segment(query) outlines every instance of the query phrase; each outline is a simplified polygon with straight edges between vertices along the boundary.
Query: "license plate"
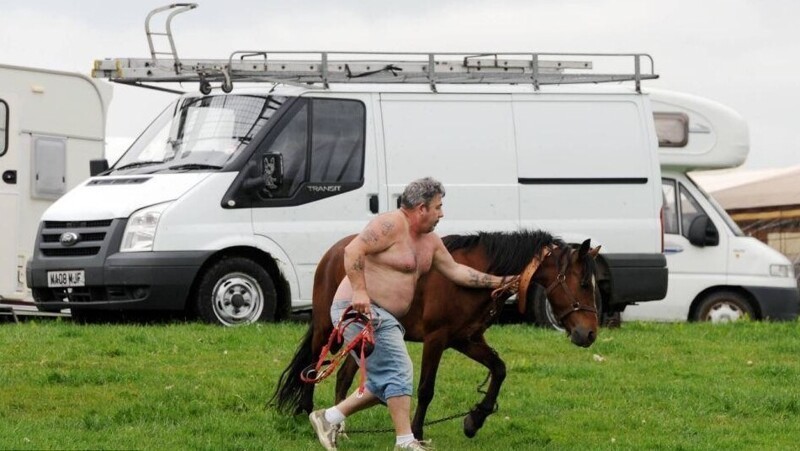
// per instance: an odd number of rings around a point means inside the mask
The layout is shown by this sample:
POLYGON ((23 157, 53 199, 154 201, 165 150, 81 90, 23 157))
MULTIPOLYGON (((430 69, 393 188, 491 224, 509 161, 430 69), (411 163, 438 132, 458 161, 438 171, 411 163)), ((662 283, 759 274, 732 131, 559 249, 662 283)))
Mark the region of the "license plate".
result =
POLYGON ((48 287, 81 287, 85 286, 85 270, 75 270, 73 271, 47 271, 48 283, 48 287))

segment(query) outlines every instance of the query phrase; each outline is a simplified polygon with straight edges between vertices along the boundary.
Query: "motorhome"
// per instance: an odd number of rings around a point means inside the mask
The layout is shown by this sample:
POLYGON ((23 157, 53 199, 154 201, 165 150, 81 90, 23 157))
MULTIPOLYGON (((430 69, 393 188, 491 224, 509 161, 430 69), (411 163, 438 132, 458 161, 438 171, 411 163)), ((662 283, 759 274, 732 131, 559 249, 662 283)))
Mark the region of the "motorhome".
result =
POLYGON ((800 300, 792 264, 787 257, 753 237, 746 236, 720 205, 691 178, 690 171, 733 168, 743 164, 749 152, 748 128, 745 120, 732 109, 704 98, 661 90, 648 89, 651 100, 658 137, 664 202, 665 251, 669 270, 669 283, 666 297, 662 301, 628 306, 622 314, 623 320, 734 321, 743 317, 758 319, 791 320, 797 317, 800 300))
POLYGON ((28 277, 38 304, 46 308, 71 308, 74 316, 87 321, 104 312, 131 309, 191 310, 208 322, 235 325, 283 318, 289 310, 310 309, 315 268, 323 253, 341 237, 358 232, 375 215, 396 208, 404 185, 428 174, 442 180, 447 190, 441 234, 532 228, 546 229, 575 244, 587 239, 602 246, 597 283, 605 311, 619 311, 629 303, 660 299, 666 294, 667 270, 662 248, 661 187, 656 134, 648 97, 640 93, 640 81, 656 77, 648 54, 585 56, 623 60, 629 69, 621 74, 594 74, 591 61, 550 54, 390 54, 234 52, 228 60, 180 60, 173 48, 161 59, 150 41, 151 57, 98 60, 93 76, 130 84, 197 83, 200 92, 184 93, 158 116, 111 169, 71 190, 43 214, 28 277), (629 80, 632 86, 616 86, 622 80, 629 80), (611 88, 595 84, 615 81, 611 88), (256 87, 241 86, 259 80, 256 87))
POLYGON ((5 65, 0 65, 0 171, 2 178, 0 185, 0 213, 3 217, 3 233, 0 239, 0 303, 31 300, 31 294, 25 280, 25 268, 33 250, 41 215, 56 199, 88 178, 90 174, 90 161, 104 159, 106 112, 113 93, 109 85, 76 73, 5 65))

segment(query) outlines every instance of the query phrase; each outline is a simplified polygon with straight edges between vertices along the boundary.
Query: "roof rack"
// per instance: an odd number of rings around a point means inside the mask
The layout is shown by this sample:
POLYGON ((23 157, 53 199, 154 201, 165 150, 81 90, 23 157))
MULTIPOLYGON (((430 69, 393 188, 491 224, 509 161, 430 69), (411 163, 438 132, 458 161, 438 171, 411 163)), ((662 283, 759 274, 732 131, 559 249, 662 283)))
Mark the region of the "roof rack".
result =
POLYGON ((634 81, 639 93, 641 80, 659 78, 654 72, 654 63, 651 55, 640 53, 526 53, 476 52, 446 53, 287 51, 238 50, 232 53, 228 59, 178 59, 169 23, 175 15, 196 8, 196 4, 181 3, 158 8, 147 15, 145 26, 152 58, 120 58, 95 61, 92 77, 107 78, 111 81, 148 87, 145 83, 172 82, 200 82, 200 92, 207 94, 211 92, 211 83, 219 83, 223 92, 231 92, 234 82, 260 82, 320 85, 327 89, 331 83, 401 83, 428 84, 434 92, 437 84, 532 84, 537 91, 541 85, 634 81), (166 22, 167 33, 161 33, 169 38, 171 52, 155 52, 151 35, 150 20, 156 13, 172 10, 166 22), (623 64, 627 70, 595 74, 593 61, 570 60, 574 57, 591 57, 610 62, 617 67, 623 64), (157 58, 161 54, 170 55, 171 59, 157 58), (642 63, 649 66, 649 70, 642 70, 642 63))

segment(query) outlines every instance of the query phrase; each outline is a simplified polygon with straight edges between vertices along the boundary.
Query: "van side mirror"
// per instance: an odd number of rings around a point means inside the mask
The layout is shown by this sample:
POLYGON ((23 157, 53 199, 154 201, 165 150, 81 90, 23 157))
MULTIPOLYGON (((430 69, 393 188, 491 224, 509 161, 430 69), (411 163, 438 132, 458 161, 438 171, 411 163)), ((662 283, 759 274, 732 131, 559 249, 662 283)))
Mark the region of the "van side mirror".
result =
POLYGON ((710 246, 715 246, 719 244, 719 236, 717 228, 707 215, 701 214, 694 218, 691 223, 689 229, 688 238, 691 244, 699 247, 710 246))
POLYGON ((95 160, 90 160, 89 164, 90 166, 90 176, 95 176, 101 174, 109 169, 109 162, 105 159, 99 159, 95 160))

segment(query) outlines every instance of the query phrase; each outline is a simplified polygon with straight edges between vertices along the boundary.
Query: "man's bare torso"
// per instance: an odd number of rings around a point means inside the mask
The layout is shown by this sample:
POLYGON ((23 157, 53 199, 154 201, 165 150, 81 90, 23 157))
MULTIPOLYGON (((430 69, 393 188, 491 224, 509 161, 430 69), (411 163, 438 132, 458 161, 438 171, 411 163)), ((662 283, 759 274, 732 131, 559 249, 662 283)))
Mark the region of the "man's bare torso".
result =
MULTIPOLYGON (((435 233, 426 233, 413 238, 403 213, 399 211, 393 211, 380 216, 375 220, 402 224, 405 228, 404 232, 386 249, 378 253, 366 255, 364 271, 367 293, 373 302, 391 313, 396 317, 402 317, 407 311, 412 301, 418 279, 430 270, 435 250, 441 241, 435 233), (392 217, 388 215, 399 215, 401 221, 397 221, 397 216, 392 217)), ((345 277, 338 287, 334 299, 352 299, 353 291, 349 278, 345 277)))

